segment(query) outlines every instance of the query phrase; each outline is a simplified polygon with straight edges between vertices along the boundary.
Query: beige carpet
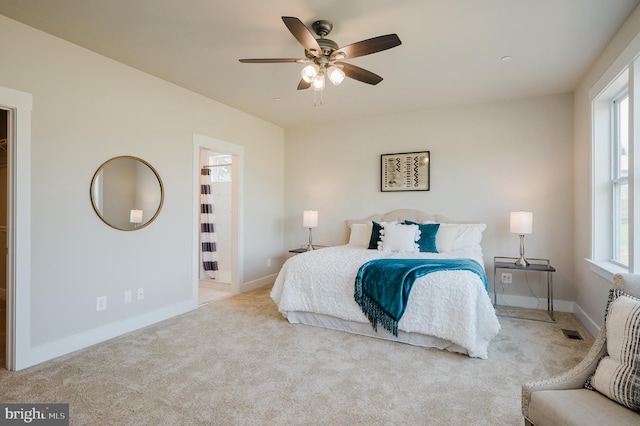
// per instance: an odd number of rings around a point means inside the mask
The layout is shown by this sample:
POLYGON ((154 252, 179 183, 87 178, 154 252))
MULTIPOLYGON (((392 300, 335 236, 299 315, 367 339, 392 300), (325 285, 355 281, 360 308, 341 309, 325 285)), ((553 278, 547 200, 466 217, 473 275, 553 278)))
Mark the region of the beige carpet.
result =
POLYGON ((520 388, 524 381, 555 375, 577 363, 591 345, 591 338, 572 315, 557 313, 559 324, 500 317, 503 329, 491 344, 488 360, 481 360, 443 351, 421 348, 335 331, 287 323, 269 297, 269 287, 209 304, 195 311, 130 334, 19 372, 0 371, 0 402, 37 403, 70 403, 71 425, 282 425, 286 424, 349 425, 416 425, 521 425, 520 388), (564 337, 561 328, 577 329, 588 341, 571 340, 564 337))

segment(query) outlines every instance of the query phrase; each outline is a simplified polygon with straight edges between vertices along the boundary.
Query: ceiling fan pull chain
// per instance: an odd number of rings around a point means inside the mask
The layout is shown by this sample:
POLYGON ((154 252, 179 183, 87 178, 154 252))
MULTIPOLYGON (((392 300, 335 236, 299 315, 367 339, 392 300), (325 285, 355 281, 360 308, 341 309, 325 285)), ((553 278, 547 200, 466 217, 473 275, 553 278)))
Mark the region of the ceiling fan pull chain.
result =
POLYGON ((323 103, 323 91, 315 91, 314 89, 314 107, 317 106, 317 94, 320 93, 320 104, 322 107, 323 103))

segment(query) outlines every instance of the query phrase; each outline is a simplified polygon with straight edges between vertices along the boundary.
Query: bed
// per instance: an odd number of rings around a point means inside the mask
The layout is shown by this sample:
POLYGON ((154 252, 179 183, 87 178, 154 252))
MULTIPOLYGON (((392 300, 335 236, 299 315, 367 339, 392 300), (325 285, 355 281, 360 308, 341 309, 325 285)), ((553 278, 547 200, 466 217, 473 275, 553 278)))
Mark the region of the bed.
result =
POLYGON ((487 359, 490 342, 501 329, 488 293, 481 242, 485 224, 453 223, 445 218, 414 210, 397 210, 383 215, 374 215, 362 220, 346 221, 350 231, 348 244, 309 251, 292 257, 285 262, 271 290, 271 297, 284 317, 290 322, 344 331, 426 347, 436 348, 464 354, 476 358, 487 359), (481 272, 464 269, 436 270, 415 279, 402 316, 397 322, 397 335, 379 326, 375 330, 355 298, 356 278, 362 266, 378 259, 463 259, 480 267, 481 272))

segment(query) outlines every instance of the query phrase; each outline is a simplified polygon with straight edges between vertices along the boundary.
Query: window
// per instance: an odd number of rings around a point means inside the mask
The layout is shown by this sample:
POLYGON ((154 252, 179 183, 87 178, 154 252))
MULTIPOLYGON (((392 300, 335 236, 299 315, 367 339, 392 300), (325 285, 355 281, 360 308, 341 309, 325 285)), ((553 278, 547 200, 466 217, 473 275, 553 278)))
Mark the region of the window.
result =
POLYGON ((627 267, 629 266, 629 172, 628 168, 629 162, 629 127, 628 123, 629 113, 629 98, 626 90, 623 95, 613 100, 611 105, 612 113, 612 180, 612 231, 613 261, 627 267))
POLYGON ((211 175, 212 182, 232 182, 232 155, 214 155, 209 157, 209 165, 213 165, 211 175))

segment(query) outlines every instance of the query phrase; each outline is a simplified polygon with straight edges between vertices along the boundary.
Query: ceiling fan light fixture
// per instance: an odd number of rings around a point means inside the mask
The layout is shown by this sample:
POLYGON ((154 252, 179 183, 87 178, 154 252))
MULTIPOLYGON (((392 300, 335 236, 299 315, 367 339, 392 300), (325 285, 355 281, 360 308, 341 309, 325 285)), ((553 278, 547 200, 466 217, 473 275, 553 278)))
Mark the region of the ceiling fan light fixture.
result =
POLYGON ((304 81, 308 83, 309 83, 313 82, 316 77, 317 76, 319 71, 319 67, 317 64, 313 63, 304 67, 301 72, 301 76, 304 81))
POLYGON ((368 70, 340 61, 344 59, 351 59, 387 50, 399 46, 401 42, 397 34, 388 34, 359 41, 342 47, 334 41, 326 38, 332 30, 333 25, 330 21, 324 20, 315 21, 312 26, 313 32, 298 18, 289 16, 282 16, 282 20, 289 31, 304 49, 304 58, 285 58, 239 59, 243 63, 291 63, 306 64, 301 71, 301 79, 298 83, 297 90, 314 89, 314 107, 319 93, 320 103, 322 105, 322 94, 326 84, 325 81, 327 76, 333 85, 339 85, 347 77, 373 86, 379 83, 384 79, 368 70), (321 38, 315 38, 314 32, 321 38))
POLYGON ((329 67, 327 71, 327 73, 331 82, 335 85, 339 85, 344 79, 345 78, 345 74, 343 70, 338 67, 334 65, 330 67, 329 67))
POLYGON ((313 90, 318 91, 323 91, 325 87, 325 77, 323 73, 320 73, 315 76, 313 80, 312 85, 313 90))

